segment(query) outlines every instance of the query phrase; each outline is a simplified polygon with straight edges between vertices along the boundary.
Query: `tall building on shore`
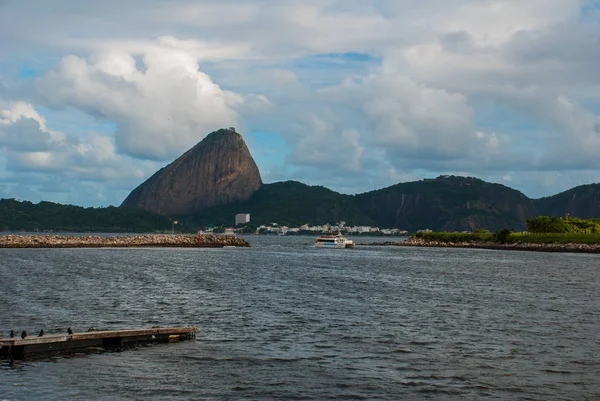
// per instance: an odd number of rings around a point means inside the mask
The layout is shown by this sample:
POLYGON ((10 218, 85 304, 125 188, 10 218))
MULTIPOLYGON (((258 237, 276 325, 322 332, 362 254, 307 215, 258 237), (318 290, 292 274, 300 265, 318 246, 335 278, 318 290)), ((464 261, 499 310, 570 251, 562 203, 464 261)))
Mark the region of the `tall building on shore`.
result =
POLYGON ((236 214, 235 219, 235 225, 245 224, 249 222, 250 222, 250 214, 246 213, 242 214, 236 214))

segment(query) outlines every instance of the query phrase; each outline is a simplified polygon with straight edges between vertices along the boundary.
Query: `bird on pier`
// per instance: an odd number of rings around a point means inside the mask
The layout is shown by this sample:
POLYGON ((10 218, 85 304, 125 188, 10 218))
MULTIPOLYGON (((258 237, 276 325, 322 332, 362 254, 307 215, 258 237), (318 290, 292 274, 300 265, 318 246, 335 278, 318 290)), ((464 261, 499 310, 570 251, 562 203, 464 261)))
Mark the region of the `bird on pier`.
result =
POLYGON ((73 333, 70 327, 69 327, 67 331, 69 335, 72 335, 73 333))
POLYGON ((14 330, 11 330, 9 334, 10 338, 14 338, 15 335, 14 330))
POLYGON ((24 329, 21 334, 21 338, 24 339, 27 337, 27 333, 24 329))
POLYGON ((38 335, 38 337, 40 337, 44 336, 44 331, 45 330, 41 329, 38 335))

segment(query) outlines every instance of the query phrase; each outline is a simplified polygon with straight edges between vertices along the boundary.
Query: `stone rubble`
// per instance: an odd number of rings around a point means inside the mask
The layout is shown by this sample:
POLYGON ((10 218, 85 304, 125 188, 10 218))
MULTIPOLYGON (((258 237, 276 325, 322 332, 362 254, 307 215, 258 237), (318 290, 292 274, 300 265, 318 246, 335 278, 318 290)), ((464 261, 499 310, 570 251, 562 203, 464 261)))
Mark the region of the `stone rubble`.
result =
POLYGON ((120 236, 99 236, 95 235, 83 236, 43 235, 0 235, 0 248, 77 248, 88 247, 92 248, 107 247, 188 247, 219 248, 227 246, 244 247, 250 246, 247 240, 235 236, 221 235, 168 234, 154 234, 152 235, 120 236))
POLYGON ((396 242, 389 241, 381 243, 363 244, 366 245, 394 246, 442 247, 451 248, 472 248, 487 249, 510 250, 549 252, 564 252, 587 253, 600 253, 600 244, 580 244, 576 243, 558 244, 511 243, 504 244, 489 242, 482 243, 470 242, 450 242, 428 241, 421 238, 411 237, 404 241, 396 242))

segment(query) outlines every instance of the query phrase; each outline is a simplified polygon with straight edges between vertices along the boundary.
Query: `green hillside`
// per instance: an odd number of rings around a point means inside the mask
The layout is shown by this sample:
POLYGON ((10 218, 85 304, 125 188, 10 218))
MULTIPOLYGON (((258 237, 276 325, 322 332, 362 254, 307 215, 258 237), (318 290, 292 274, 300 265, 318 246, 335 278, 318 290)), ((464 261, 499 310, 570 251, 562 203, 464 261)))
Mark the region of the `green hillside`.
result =
POLYGON ((362 211, 376 221, 380 226, 399 228, 410 230, 427 229, 450 231, 458 231, 471 230, 482 227, 491 230, 507 228, 516 230, 525 229, 525 220, 536 215, 532 201, 520 192, 499 184, 493 184, 471 177, 441 176, 435 179, 428 179, 421 181, 402 183, 382 189, 354 196, 355 202, 362 211))
POLYGON ((600 217, 600 184, 590 184, 576 187, 561 193, 552 196, 534 200, 534 204, 539 215, 561 217, 567 214, 574 217, 585 218, 596 218, 600 217))
POLYGON ((265 184, 246 201, 213 207, 193 216, 163 216, 142 210, 119 207, 89 208, 45 202, 36 204, 8 199, 0 199, 0 231, 36 230, 116 232, 146 232, 171 230, 173 220, 178 220, 177 231, 192 231, 199 226, 213 225, 233 226, 235 213, 251 213, 251 225, 274 223, 295 227, 305 224, 314 225, 344 221, 349 225, 366 225, 384 228, 398 228, 413 231, 427 228, 438 231, 471 231, 480 227, 493 231, 501 229, 525 230, 527 219, 540 215, 588 218, 600 218, 600 184, 584 185, 547 198, 532 200, 517 191, 502 185, 489 183, 472 177, 441 176, 437 178, 399 184, 378 190, 353 196, 340 194, 321 186, 310 186, 294 181, 265 184))
POLYGON ((359 209, 350 196, 340 194, 321 186, 311 186, 295 181, 288 181, 264 185, 246 201, 211 208, 197 216, 189 217, 199 225, 211 224, 232 226, 234 222, 234 215, 240 213, 250 213, 252 223, 257 225, 261 224, 276 223, 289 226, 299 226, 303 224, 317 225, 342 221, 352 225, 375 225, 375 222, 359 209))
POLYGON ((106 232, 150 232, 158 230, 171 230, 171 220, 167 217, 141 210, 114 207, 100 208, 85 208, 77 206, 65 205, 49 202, 41 202, 37 204, 26 201, 21 202, 13 199, 0 199, 0 231, 29 231, 42 230, 83 232, 87 231, 106 232))

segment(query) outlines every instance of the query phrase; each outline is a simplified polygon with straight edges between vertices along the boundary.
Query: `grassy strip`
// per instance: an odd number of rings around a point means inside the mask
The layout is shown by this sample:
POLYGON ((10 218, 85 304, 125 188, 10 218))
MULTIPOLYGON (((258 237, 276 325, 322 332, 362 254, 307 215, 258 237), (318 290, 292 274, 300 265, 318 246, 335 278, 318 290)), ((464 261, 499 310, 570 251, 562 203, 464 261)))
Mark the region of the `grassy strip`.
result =
POLYGON ((577 244, 600 244, 600 234, 569 233, 546 233, 540 234, 518 233, 512 233, 509 238, 509 242, 513 243, 517 242, 539 244, 566 244, 570 243, 577 244))
POLYGON ((512 233, 505 238, 505 241, 501 241, 497 233, 487 233, 477 232, 467 233, 445 232, 432 232, 428 233, 417 233, 416 237, 428 242, 456 243, 460 242, 477 243, 492 242, 544 244, 600 244, 600 234, 566 233, 545 233, 541 234, 521 233, 512 233))
POLYGON ((469 233, 451 232, 422 232, 417 234, 414 236, 428 242, 442 242, 446 243, 453 242, 453 243, 460 242, 471 242, 475 243, 484 242, 493 242, 494 233, 471 232, 469 233))

